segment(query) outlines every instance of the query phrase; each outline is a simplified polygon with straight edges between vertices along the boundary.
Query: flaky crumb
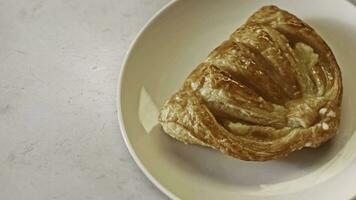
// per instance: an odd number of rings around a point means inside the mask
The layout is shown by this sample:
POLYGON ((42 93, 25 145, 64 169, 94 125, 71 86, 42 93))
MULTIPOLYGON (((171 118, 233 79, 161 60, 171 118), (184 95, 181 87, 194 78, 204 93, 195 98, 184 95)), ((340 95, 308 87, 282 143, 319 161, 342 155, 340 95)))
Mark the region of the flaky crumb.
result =
POLYGON ((312 143, 310 142, 308 142, 303 146, 307 147, 311 147, 312 143))
POLYGON ((321 108, 319 111, 319 113, 323 115, 327 112, 327 108, 321 108))
POLYGON ((329 117, 336 117, 336 113, 333 111, 329 111, 331 112, 328 112, 326 116, 329 117))
POLYGON ((321 126, 322 124, 322 129, 324 130, 328 130, 329 129, 329 125, 327 123, 323 122, 322 122, 321 126))

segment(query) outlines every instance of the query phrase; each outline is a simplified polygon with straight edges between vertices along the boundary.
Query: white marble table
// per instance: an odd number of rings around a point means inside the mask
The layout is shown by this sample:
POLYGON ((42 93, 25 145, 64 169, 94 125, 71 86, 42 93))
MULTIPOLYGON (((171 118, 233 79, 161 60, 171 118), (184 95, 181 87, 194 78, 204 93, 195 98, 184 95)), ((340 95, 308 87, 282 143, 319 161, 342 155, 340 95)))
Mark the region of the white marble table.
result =
POLYGON ((0 0, 0 200, 54 200, 71 199, 75 200, 94 199, 168 199, 152 185, 138 168, 127 151, 119 130, 116 107, 116 90, 121 63, 130 43, 138 32, 151 16, 169 0, 30 0, 0 0))

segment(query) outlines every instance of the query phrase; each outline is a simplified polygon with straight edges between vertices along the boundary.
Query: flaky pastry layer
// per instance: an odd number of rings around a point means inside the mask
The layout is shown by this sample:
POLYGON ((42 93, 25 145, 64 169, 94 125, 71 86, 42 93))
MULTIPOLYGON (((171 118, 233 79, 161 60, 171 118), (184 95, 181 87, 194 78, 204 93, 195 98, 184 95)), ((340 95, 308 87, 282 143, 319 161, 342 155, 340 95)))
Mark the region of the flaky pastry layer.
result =
POLYGON ((340 71, 332 51, 319 35, 309 26, 293 15, 275 6, 265 6, 260 9, 249 18, 246 23, 231 34, 230 38, 211 52, 207 59, 198 66, 185 81, 181 89, 166 102, 160 112, 159 120, 165 132, 172 137, 185 143, 197 144, 210 147, 229 155, 240 159, 261 161, 281 158, 296 150, 306 147, 317 147, 331 138, 335 135, 339 124, 342 93, 342 83, 340 71))

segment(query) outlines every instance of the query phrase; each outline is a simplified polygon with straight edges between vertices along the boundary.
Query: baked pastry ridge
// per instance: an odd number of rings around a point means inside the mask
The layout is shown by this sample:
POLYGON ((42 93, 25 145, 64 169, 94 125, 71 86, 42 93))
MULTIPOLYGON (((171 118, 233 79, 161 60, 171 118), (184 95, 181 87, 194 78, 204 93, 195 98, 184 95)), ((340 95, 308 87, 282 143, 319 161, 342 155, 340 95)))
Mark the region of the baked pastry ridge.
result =
POLYGON ((207 59, 198 66, 188 77, 180 90, 167 100, 160 112, 159 119, 164 131, 172 137, 185 143, 196 144, 207 146, 239 159, 261 161, 281 158, 296 150, 306 147, 315 148, 327 141, 336 134, 340 119, 340 110, 342 94, 342 83, 340 70, 332 51, 319 35, 309 26, 293 15, 275 6, 264 6, 251 16, 246 23, 232 33, 229 39, 225 41, 210 53, 207 59))

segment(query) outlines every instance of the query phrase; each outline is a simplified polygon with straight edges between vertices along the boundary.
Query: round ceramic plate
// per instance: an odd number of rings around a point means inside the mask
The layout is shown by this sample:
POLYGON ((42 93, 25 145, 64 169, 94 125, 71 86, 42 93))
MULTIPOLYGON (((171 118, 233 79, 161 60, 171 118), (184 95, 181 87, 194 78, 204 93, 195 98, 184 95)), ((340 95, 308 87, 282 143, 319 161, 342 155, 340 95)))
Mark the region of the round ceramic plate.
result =
POLYGON ((163 9, 146 25, 132 45, 122 66, 119 88, 119 119, 123 136, 128 148, 134 159, 150 180, 162 191, 172 199, 350 199, 356 195, 356 178, 354 157, 356 152, 356 136, 352 136, 356 126, 356 110, 354 106, 356 99, 355 87, 356 83, 356 55, 356 8, 346 1, 304 0, 279 1, 213 0, 203 0, 185 1, 172 2, 163 9), (186 145, 165 135, 157 121, 158 111, 168 97, 177 91, 189 73, 216 47, 223 41, 255 11, 262 6, 268 4, 274 4, 296 15, 316 29, 332 49, 342 70, 344 89, 341 124, 338 135, 331 141, 316 149, 306 149, 294 153, 282 160, 263 162, 248 162, 235 159, 208 148, 194 145, 186 145))

